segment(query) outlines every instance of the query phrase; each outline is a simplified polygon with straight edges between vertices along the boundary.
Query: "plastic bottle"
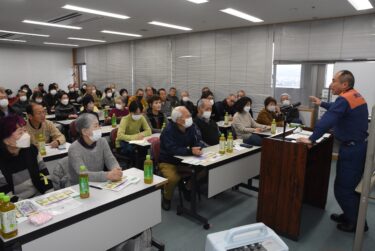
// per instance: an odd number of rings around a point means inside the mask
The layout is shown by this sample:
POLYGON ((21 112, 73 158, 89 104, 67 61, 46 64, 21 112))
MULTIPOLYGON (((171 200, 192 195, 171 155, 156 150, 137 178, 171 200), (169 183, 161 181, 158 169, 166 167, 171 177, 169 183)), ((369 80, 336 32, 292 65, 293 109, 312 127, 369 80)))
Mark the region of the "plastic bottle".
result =
MULTIPOLYGON (((0 194, 0 209, 2 207, 3 203, 3 198, 5 195, 2 191, 0 194)), ((1 218, 1 211, 0 214, 0 236, 2 232, 2 228, 1 225, 2 227, 1 221, 2 223, 1 218)))
POLYGON ((111 120, 112 128, 116 128, 117 126, 117 119, 115 113, 113 113, 111 120))
POLYGON ((80 194, 80 198, 84 199, 89 197, 89 182, 87 168, 84 166, 80 166, 79 182, 80 194))
POLYGON ((108 116, 108 109, 106 108, 104 108, 104 118, 107 118, 108 116))
POLYGON ((10 202, 10 200, 9 196, 4 196, 3 199, 3 204, 2 204, 0 209, 2 226, 2 231, 1 233, 4 239, 8 239, 17 236, 18 232, 17 227, 16 212, 16 208, 14 204, 10 202))
POLYGON ((275 119, 273 119, 271 125, 271 134, 276 134, 276 123, 275 119))
POLYGON ((39 151, 41 155, 41 156, 45 156, 46 155, 46 151, 45 138, 43 133, 40 133, 38 136, 38 145, 39 151))
POLYGON ((224 125, 228 125, 229 124, 229 120, 228 113, 227 111, 224 116, 224 125))
POLYGON ((225 154, 225 146, 226 142, 224 134, 221 134, 220 138, 219 139, 219 153, 221 154, 225 154))
POLYGON ((144 162, 144 183, 147 184, 152 184, 153 182, 153 163, 151 159, 149 154, 147 155, 146 156, 146 160, 144 162))
POLYGON ((232 153, 233 151, 233 139, 232 132, 230 132, 228 133, 227 142, 227 147, 226 151, 229 153, 232 153))

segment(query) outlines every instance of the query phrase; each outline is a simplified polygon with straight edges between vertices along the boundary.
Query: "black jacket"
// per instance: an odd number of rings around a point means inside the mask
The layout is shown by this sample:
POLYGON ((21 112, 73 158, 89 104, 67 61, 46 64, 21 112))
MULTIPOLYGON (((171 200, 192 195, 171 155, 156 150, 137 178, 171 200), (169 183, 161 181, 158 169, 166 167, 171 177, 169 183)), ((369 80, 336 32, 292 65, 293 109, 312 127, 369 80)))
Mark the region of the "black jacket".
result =
POLYGON ((219 142, 220 132, 217 124, 212 118, 208 121, 202 118, 197 117, 194 121, 199 130, 200 131, 203 142, 210 146, 214 145, 219 144, 219 142))
POLYGON ((217 102, 214 104, 215 108, 215 119, 216 121, 220 121, 224 120, 225 113, 226 113, 227 111, 228 115, 234 115, 236 111, 234 107, 235 106, 229 107, 227 104, 225 99, 222 101, 217 102))
POLYGON ((58 103, 55 108, 55 112, 56 120, 63 120, 68 119, 69 115, 73 114, 77 114, 77 112, 74 106, 71 104, 64 105, 60 103, 58 103))

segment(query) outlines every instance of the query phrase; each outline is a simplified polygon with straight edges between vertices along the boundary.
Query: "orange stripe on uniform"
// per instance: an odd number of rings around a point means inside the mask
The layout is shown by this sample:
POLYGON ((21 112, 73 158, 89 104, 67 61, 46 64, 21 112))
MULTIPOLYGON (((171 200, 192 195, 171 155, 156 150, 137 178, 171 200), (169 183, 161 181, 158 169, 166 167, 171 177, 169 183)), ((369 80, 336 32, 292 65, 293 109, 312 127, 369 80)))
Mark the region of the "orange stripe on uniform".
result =
POLYGON ((363 98, 361 94, 354 89, 351 90, 344 93, 340 94, 341 97, 345 98, 348 102, 351 108, 351 109, 355 109, 355 108, 364 104, 366 104, 366 102, 364 98, 363 98))

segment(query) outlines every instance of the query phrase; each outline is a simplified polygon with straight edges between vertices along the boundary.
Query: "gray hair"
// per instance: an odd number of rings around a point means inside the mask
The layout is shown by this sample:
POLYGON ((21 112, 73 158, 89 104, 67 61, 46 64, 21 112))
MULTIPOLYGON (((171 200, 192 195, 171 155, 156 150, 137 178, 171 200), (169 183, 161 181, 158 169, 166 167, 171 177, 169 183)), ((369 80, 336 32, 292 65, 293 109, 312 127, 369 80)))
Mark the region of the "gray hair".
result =
POLYGON ((172 111, 171 116, 172 121, 175 122, 180 118, 182 117, 182 114, 181 109, 185 108, 183 107, 185 106, 177 106, 179 107, 175 107, 172 111))
POLYGON ((288 96, 286 97, 290 98, 290 95, 287 93, 282 93, 280 96, 280 98, 284 96, 288 96))
POLYGON ((81 134, 82 130, 85 129, 89 128, 94 122, 98 121, 98 119, 94 114, 88 113, 83 113, 75 120, 75 124, 77 132, 80 134, 81 134))
POLYGON ((197 108, 203 108, 206 102, 207 103, 211 106, 211 102, 210 104, 209 99, 203 98, 199 100, 197 104, 197 108))

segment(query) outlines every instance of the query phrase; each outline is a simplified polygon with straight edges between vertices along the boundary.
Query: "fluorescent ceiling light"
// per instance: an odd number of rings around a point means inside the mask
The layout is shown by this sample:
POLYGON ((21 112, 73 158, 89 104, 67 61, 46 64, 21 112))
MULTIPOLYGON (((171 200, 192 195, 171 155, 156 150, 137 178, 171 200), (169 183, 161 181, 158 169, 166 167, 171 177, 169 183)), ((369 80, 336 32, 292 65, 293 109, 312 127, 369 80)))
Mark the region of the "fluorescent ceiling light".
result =
POLYGON ((199 56, 190 55, 187 55, 178 57, 179 58, 199 58, 199 56))
POLYGON ((155 21, 150 22, 148 23, 150 24, 166 27, 170 28, 183 30, 188 31, 192 30, 191 28, 175 25, 161 22, 155 21))
POLYGON ((129 33, 120 32, 107 30, 103 30, 100 32, 105 33, 119 35, 127 36, 136 37, 142 37, 142 35, 129 33))
POLYGON ((24 40, 16 40, 10 39, 0 38, 0 41, 5 41, 18 42, 27 42, 24 40))
POLYGON ((31 33, 18 32, 14 31, 2 30, 0 30, 0 32, 5 33, 17 34, 24 35, 35 36, 46 37, 50 37, 50 35, 37 34, 31 33))
POLYGON ((348 0, 350 4, 352 4, 353 7, 358 11, 363 10, 372 9, 373 7, 369 0, 348 0))
POLYGON ((188 0, 186 1, 192 2, 196 4, 200 4, 208 2, 208 0, 188 0))
POLYGON ((71 5, 66 5, 61 8, 72 10, 74 10, 80 12, 82 12, 99 15, 104 16, 105 16, 122 19, 126 19, 130 18, 130 17, 123 15, 107 12, 98 10, 90 9, 82 7, 71 5))
POLYGON ((67 46, 74 47, 78 47, 79 45, 74 44, 70 44, 58 43, 48 42, 44 42, 44 44, 48 45, 52 45, 67 46))
POLYGON ((253 22, 262 22, 264 21, 260 19, 253 16, 249 15, 245 13, 231 8, 227 8, 227 9, 220 10, 223 12, 240 18, 253 22))
POLYGON ((66 39, 75 40, 86 41, 97 42, 104 43, 107 41, 103 40, 92 39, 82 38, 73 37, 69 37, 66 39))
POLYGON ((24 20, 21 22, 32 24, 34 24, 48 26, 56 27, 60 28, 75 29, 77 30, 82 29, 81 27, 65 25, 58 24, 52 23, 44 22, 29 20, 24 20))

